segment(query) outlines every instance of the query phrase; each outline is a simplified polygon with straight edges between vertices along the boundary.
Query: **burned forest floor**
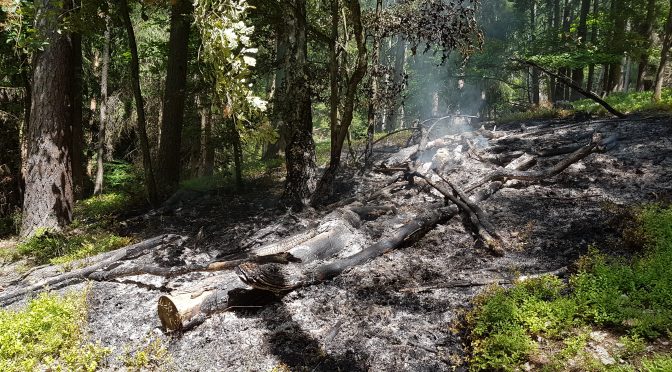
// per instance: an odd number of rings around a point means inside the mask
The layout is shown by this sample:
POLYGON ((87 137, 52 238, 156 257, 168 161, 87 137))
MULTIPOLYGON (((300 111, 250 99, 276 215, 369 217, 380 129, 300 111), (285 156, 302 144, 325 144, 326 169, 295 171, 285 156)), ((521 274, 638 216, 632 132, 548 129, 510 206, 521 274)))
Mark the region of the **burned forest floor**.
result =
MULTIPOLYGON (((121 221, 114 228, 121 234, 140 240, 163 234, 175 234, 185 238, 183 244, 162 246, 134 260, 162 267, 176 267, 232 257, 310 228, 340 207, 376 205, 389 207, 380 215, 362 219, 352 246, 339 254, 344 257, 385 238, 413 218, 444 201, 444 196, 417 178, 411 183, 402 168, 412 164, 419 173, 431 169, 463 190, 525 152, 537 156, 531 171, 551 168, 570 154, 564 150, 589 143, 596 132, 617 137, 614 145, 578 160, 556 175, 536 180, 512 180, 479 204, 500 236, 504 256, 495 255, 477 236, 465 217, 458 215, 433 227, 419 240, 354 267, 330 280, 295 289, 267 305, 233 306, 226 311, 214 313, 188 331, 166 333, 157 316, 157 300, 163 294, 196 290, 205 283, 217 283, 222 272, 193 272, 169 278, 146 274, 115 279, 65 282, 54 290, 60 293, 88 289, 87 331, 91 340, 111 350, 101 369, 136 368, 128 359, 147 358, 146 367, 192 371, 439 371, 465 368, 466 352, 461 320, 474 297, 490 285, 507 285, 518 277, 565 270, 572 272, 575 262, 592 247, 611 256, 631 257, 635 252, 622 232, 628 227, 630 208, 650 203, 672 202, 672 116, 645 112, 622 119, 564 119, 517 122, 471 130, 469 137, 449 127, 433 129, 422 152, 405 150, 403 141, 381 141, 376 147, 372 167, 365 172, 350 168, 341 169, 334 198, 328 206, 299 212, 282 211, 276 207, 283 183, 250 184, 243 192, 181 190, 160 208, 121 221)), ((18 262, 0 265, 0 296, 60 274, 64 269, 49 265, 30 272, 20 281, 16 281, 18 262)), ((35 293, 31 291, 8 308, 18 309, 35 293)), ((83 260, 81 266, 94 262, 83 260)))

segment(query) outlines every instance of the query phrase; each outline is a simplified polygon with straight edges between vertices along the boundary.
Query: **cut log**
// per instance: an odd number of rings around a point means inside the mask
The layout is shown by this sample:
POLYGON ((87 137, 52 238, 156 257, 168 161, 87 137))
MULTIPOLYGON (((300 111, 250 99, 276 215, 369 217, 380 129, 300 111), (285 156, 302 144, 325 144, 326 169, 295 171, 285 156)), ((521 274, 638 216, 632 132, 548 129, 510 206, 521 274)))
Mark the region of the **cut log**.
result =
POLYGON ((208 263, 184 265, 173 267, 161 267, 142 264, 133 264, 114 267, 109 269, 92 273, 88 278, 99 281, 107 281, 118 278, 145 274, 159 276, 166 278, 172 278, 194 272, 211 272, 225 270, 231 270, 242 263, 249 262, 260 264, 274 263, 285 264, 293 262, 311 261, 316 258, 309 255, 313 252, 317 258, 325 258, 343 248, 342 240, 351 235, 348 231, 348 227, 357 228, 361 225, 361 219, 372 220, 391 212, 396 213, 393 206, 354 206, 340 209, 327 216, 324 223, 317 227, 313 227, 276 242, 256 248, 241 257, 228 260, 213 261, 208 263))

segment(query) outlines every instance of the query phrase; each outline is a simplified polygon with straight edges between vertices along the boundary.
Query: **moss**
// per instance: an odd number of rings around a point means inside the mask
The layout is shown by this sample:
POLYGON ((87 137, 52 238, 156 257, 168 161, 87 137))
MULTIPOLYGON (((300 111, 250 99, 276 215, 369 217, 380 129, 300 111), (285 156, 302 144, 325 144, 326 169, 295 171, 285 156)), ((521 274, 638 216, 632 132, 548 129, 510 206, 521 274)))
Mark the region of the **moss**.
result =
MULTIPOLYGON (((629 335, 621 340, 624 348, 622 357, 633 357, 642 353, 645 340, 651 340, 668 335, 672 329, 672 208, 649 206, 635 212, 637 229, 636 236, 641 236, 644 246, 644 253, 627 262, 609 257, 594 250, 579 261, 579 272, 571 276, 568 285, 552 275, 516 284, 508 289, 497 287, 490 288, 474 300, 474 308, 467 317, 471 346, 471 369, 476 370, 514 370, 527 360, 538 347, 538 338, 565 343, 556 353, 555 360, 549 367, 562 366, 563 362, 580 354, 585 339, 575 329, 603 327, 629 335)), ((584 357, 584 364, 586 369, 595 369, 599 363, 589 357, 584 357)), ((669 362, 669 358, 650 360, 651 365, 664 365, 669 362)))
POLYGON ((87 312, 86 293, 61 297, 51 294, 43 294, 28 303, 26 308, 18 311, 0 310, 0 371, 61 370, 94 371, 110 351, 100 346, 86 341, 86 320, 87 312))

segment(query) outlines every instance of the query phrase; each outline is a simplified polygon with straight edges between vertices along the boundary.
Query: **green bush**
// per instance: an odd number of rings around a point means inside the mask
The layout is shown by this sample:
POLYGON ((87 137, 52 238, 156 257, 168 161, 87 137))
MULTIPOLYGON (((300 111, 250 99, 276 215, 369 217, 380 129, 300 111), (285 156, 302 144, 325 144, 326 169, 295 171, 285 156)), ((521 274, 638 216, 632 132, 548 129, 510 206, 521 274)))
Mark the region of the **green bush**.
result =
MULTIPOLYGON (((631 341, 624 343, 631 355, 642 349, 637 340, 651 339, 668 334, 672 331, 672 208, 647 207, 638 212, 636 218, 639 229, 636 235, 644 237, 645 253, 628 262, 609 257, 593 250, 579 262, 579 272, 571 276, 568 286, 555 276, 548 276, 519 283, 508 289, 497 287, 491 288, 475 299, 474 308, 467 317, 471 344, 471 367, 475 370, 514 370, 537 348, 536 336, 558 341, 571 336, 576 327, 608 327, 619 332, 627 332, 631 341)), ((670 364, 670 357, 649 360, 650 370, 670 364)), ((560 356, 566 359, 570 355, 576 355, 576 351, 566 352, 570 348, 568 343, 560 356)))
POLYGON ((30 302, 25 309, 20 311, 0 310, 0 371, 63 370, 94 371, 110 351, 97 345, 85 341, 85 330, 87 307, 85 294, 71 295, 60 297, 49 294, 43 294, 30 302))
POLYGON ((121 193, 131 195, 144 193, 144 179, 140 169, 139 169, 132 164, 120 161, 113 161, 104 164, 104 184, 103 188, 104 192, 121 193))

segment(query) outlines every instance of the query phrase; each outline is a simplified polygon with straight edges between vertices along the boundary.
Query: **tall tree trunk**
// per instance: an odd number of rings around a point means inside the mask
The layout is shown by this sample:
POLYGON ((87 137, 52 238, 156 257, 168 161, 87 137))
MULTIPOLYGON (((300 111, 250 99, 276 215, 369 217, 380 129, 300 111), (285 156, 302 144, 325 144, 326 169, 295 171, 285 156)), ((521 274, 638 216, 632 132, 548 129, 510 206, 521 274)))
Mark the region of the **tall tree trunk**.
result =
POLYGON ((649 52, 652 42, 652 35, 655 18, 656 0, 648 0, 647 5, 647 11, 646 18, 642 24, 638 28, 639 33, 644 41, 644 45, 642 47, 642 51, 640 54, 638 64, 638 69, 636 85, 636 89, 639 91, 644 91, 644 76, 648 67, 649 61, 649 52))
MULTIPOLYGON (((564 0, 563 14, 562 18, 561 27, 562 34, 561 39, 564 45, 568 38, 568 34, 570 30, 571 18, 571 12, 572 0, 564 0)), ((565 85, 556 82, 556 87, 555 100, 565 100, 569 98, 567 94, 567 89, 565 85)), ((567 76, 570 70, 565 67, 559 68, 558 74, 561 76, 567 76)))
POLYGON ((104 35, 104 41, 102 57, 101 80, 101 93, 99 113, 100 115, 100 125, 98 133, 97 166, 94 188, 94 195, 100 195, 103 191, 104 165, 106 142, 107 111, 108 95, 108 77, 110 57, 111 24, 110 17, 106 16, 105 20, 106 24, 106 29, 104 35))
MULTIPOLYGON (((32 92, 31 77, 29 77, 29 73, 24 69, 21 74, 22 76, 22 80, 25 91, 24 100, 24 116, 21 131, 20 140, 21 162, 21 176, 20 189, 21 199, 23 199, 25 192, 25 184, 28 174, 28 158, 30 146, 29 130, 30 122, 30 113, 32 105, 32 92)), ((27 56, 22 55, 22 64, 28 65, 27 56)))
POLYGON ((329 64, 330 82, 330 145, 333 146, 337 143, 338 137, 339 115, 339 104, 340 100, 339 83, 339 69, 338 50, 339 42, 338 37, 339 15, 339 0, 331 0, 330 6, 331 18, 332 20, 330 34, 331 39, 329 47, 330 65, 329 64))
POLYGON ((284 124, 288 127, 289 141, 285 150, 287 175, 284 193, 282 198, 285 206, 300 209, 308 203, 315 188, 316 169, 315 160, 315 146, 312 136, 312 113, 310 89, 308 81, 306 0, 290 0, 289 5, 283 13, 288 36, 288 52, 285 59, 286 73, 282 100, 281 113, 284 124))
POLYGON ((368 103, 367 126, 367 139, 364 157, 365 159, 365 166, 368 166, 373 154, 373 142, 376 126, 377 113, 376 112, 377 108, 378 90, 379 68, 380 62, 380 42, 381 36, 377 26, 381 11, 382 11, 382 0, 377 0, 375 13, 376 19, 373 34, 372 56, 371 58, 373 66, 372 66, 370 79, 371 83, 371 90, 368 103))
POLYGON ((193 8, 191 0, 173 0, 171 4, 171 20, 168 53, 167 72, 165 84, 159 153, 159 161, 161 165, 159 173, 160 187, 160 198, 165 199, 171 195, 178 187, 181 166, 180 161, 181 140, 184 115, 185 97, 187 70, 189 55, 188 51, 189 37, 193 8))
POLYGON ((287 139, 287 125, 283 122, 282 105, 284 84, 286 73, 286 67, 285 63, 288 51, 288 46, 287 31, 283 25, 276 26, 275 39, 276 43, 275 50, 275 58, 277 66, 275 68, 273 76, 273 94, 270 100, 272 105, 270 118, 274 129, 278 132, 279 136, 275 142, 267 144, 262 159, 269 160, 278 157, 280 151, 285 151, 287 139))
POLYGON ((155 207, 158 203, 158 197, 152 164, 150 147, 146 127, 146 118, 143 99, 140 85, 139 70, 139 60, 135 35, 129 12, 127 0, 119 0, 119 6, 120 14, 127 32, 129 47, 131 54, 131 74, 132 88, 135 100, 137 115, 137 130, 140 143, 140 148, 142 155, 146 186, 150 203, 155 207))
MULTIPOLYGON (((589 67, 587 81, 587 90, 592 92, 594 80, 595 74, 595 64, 590 63, 589 67)), ((593 22, 591 29, 591 43, 596 46, 597 43, 598 31, 597 24, 593 22)), ((597 17, 599 14, 599 0, 593 0, 593 17, 597 17)))
MULTIPOLYGON (((552 31, 554 35, 560 34, 562 29, 561 9, 560 0, 553 0, 553 12, 552 31)), ((562 100, 562 84, 556 81, 555 78, 550 78, 551 83, 550 86, 551 87, 550 91, 551 101, 556 102, 562 100)))
POLYGON ((608 79, 606 87, 606 91, 610 93, 616 91, 621 80, 622 58, 625 48, 623 41, 625 36, 627 16, 626 18, 625 0, 612 0, 611 14, 614 21, 614 28, 611 40, 612 53, 617 60, 618 61, 609 65, 609 70, 608 79))
POLYGON ((21 236, 32 236, 38 228, 60 229, 71 222, 74 201, 71 156, 72 138, 71 133, 73 96, 75 73, 71 35, 64 31, 59 23, 61 19, 71 6, 68 2, 49 0, 35 0, 36 28, 41 36, 47 41, 42 51, 36 53, 33 66, 33 99, 31 105, 30 124, 28 130, 27 137, 30 142, 27 167, 26 189, 24 200, 21 236))
MULTIPOLYGON (((405 78, 406 50, 406 41, 400 34, 397 38, 397 42, 394 48, 394 66, 393 71, 392 86, 396 89, 401 86, 402 83, 405 78)), ((394 103, 389 107, 390 115, 388 122, 388 130, 394 130, 403 127, 403 105, 397 102, 401 102, 401 97, 395 97, 394 103)))
POLYGON ((318 204, 331 194, 335 177, 340 165, 340 160, 344 142, 347 136, 353 118, 355 99, 357 88, 366 73, 367 65, 367 53, 365 36, 361 20, 361 10, 359 0, 347 0, 348 7, 350 11, 351 20, 357 47, 357 60, 355 68, 348 80, 344 100, 344 106, 342 118, 336 138, 336 142, 332 144, 331 149, 329 166, 320 179, 314 196, 311 202, 314 204, 318 204))
POLYGON ((656 74, 654 88, 653 100, 656 102, 660 101, 662 97, 662 89, 664 77, 664 73, 665 67, 669 57, 670 48, 672 43, 672 0, 670 0, 670 8, 665 28, 665 33, 664 33, 661 51, 661 57, 659 65, 656 74))
POLYGON ((200 99, 200 108, 199 108, 201 120, 201 163, 199 167, 199 176, 213 176, 215 154, 212 136, 212 114, 211 103, 206 99, 200 99))
MULTIPOLYGON (((531 76, 530 89, 531 87, 531 100, 533 105, 538 106, 540 103, 540 88, 539 86, 540 74, 537 68, 531 68, 530 74, 531 76)), ((531 46, 534 52, 535 47, 536 37, 536 31, 537 5, 534 1, 530 6, 530 24, 531 46)))
MULTIPOLYGON (((85 195, 86 191, 87 175, 85 171, 84 141, 83 124, 83 95, 82 42, 82 36, 79 32, 71 34, 74 73, 73 88, 72 119, 72 127, 71 131, 72 139, 72 153, 71 157, 72 165, 72 172, 74 195, 75 200, 82 199, 85 195)), ((73 8, 77 6, 76 1, 73 1, 73 8)))
MULTIPOLYGON (((577 35, 579 39, 579 50, 585 50, 585 46, 587 42, 588 31, 587 26, 587 22, 588 14, 590 10, 591 0, 581 0, 581 5, 579 17, 579 22, 577 30, 577 35)), ((578 86, 583 86, 584 76, 584 70, 582 65, 581 67, 577 68, 572 71, 572 81, 578 86)), ((571 92, 571 100, 578 100, 582 98, 581 94, 574 90, 571 92)))
POLYGON ((240 135, 233 118, 229 119, 230 123, 230 133, 233 150, 234 164, 234 169, 236 189, 239 191, 242 190, 242 146, 240 135))

